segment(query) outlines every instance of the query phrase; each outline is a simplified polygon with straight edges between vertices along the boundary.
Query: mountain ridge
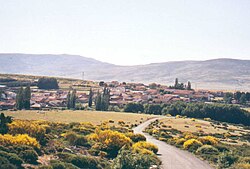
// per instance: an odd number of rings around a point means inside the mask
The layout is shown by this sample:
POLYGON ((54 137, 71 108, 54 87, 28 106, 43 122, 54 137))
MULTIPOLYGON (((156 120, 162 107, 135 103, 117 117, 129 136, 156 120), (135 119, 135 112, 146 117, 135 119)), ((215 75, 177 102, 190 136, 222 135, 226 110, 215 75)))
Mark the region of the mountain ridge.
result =
POLYGON ((250 90, 250 60, 245 60, 226 58, 222 58, 200 61, 187 60, 183 61, 175 61, 137 65, 123 66, 99 61, 95 59, 81 56, 80 55, 58 54, 33 54, 11 53, 0 53, 0 73, 27 74, 36 75, 53 76, 77 78, 81 78, 84 71, 85 75, 85 79, 100 81, 98 80, 110 81, 114 80, 132 82, 150 83, 154 82, 168 85, 173 84, 176 77, 180 79, 178 81, 186 83, 189 79, 197 88, 212 89, 246 90, 250 90))

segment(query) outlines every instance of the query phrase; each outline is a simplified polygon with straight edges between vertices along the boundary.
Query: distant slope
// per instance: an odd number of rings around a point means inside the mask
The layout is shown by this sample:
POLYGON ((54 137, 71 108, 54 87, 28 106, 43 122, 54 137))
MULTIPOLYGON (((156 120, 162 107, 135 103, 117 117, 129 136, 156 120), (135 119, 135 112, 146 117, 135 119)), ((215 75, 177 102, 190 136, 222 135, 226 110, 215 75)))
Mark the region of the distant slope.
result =
POLYGON ((157 63, 145 65, 131 66, 119 66, 76 55, 43 55, 21 54, 0 54, 0 73, 8 73, 29 74, 36 75, 57 76, 81 78, 81 72, 85 71, 85 79, 94 80, 100 80, 109 81, 114 80, 132 82, 130 81, 147 83, 154 82, 165 84, 173 84, 175 78, 178 77, 180 81, 185 82, 189 80, 191 81, 194 87, 209 89, 218 89, 241 90, 250 90, 250 60, 222 59, 218 59, 203 61, 183 61, 173 62, 157 63))

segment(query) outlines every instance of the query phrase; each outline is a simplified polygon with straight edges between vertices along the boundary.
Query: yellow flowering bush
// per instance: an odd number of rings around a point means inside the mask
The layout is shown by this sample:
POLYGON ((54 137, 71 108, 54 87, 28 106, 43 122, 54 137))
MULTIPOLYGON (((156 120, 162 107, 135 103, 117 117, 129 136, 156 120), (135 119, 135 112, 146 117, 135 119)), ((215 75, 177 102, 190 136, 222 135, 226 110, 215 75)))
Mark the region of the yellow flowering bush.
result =
POLYGON ((186 132, 182 134, 184 135, 184 137, 186 140, 196 138, 198 137, 192 134, 193 133, 186 132))
POLYGON ((6 135, 0 135, 0 145, 25 145, 32 146, 38 148, 40 148, 40 146, 36 139, 26 134, 20 134, 15 136, 8 134, 4 134, 6 135))
POLYGON ((183 145, 186 140, 187 139, 181 138, 176 140, 176 145, 183 145))
POLYGON ((31 121, 25 120, 14 120, 12 123, 8 124, 9 130, 8 134, 9 133, 13 135, 22 134, 28 134, 30 136, 37 138, 39 140, 44 137, 44 136, 46 132, 46 127, 48 127, 48 125, 41 125, 40 122, 31 121))
POLYGON ((201 142, 196 139, 190 139, 186 141, 185 141, 183 145, 183 148, 186 149, 190 150, 191 151, 196 150, 203 145, 201 142))
POLYGON ((143 141, 141 141, 136 143, 131 147, 134 149, 139 149, 137 148, 142 149, 146 149, 155 153, 155 155, 158 151, 158 147, 155 145, 151 143, 143 141))
POLYGON ((217 145, 219 141, 218 139, 212 136, 206 136, 198 138, 199 141, 204 144, 211 145, 217 145))
POLYGON ((94 141, 95 143, 93 146, 98 149, 103 151, 107 152, 109 156, 116 156, 119 150, 125 145, 129 146, 132 143, 131 139, 127 137, 122 133, 115 131, 109 130, 99 131, 101 130, 96 130, 96 132, 92 134, 91 134, 87 137, 89 141, 94 141))

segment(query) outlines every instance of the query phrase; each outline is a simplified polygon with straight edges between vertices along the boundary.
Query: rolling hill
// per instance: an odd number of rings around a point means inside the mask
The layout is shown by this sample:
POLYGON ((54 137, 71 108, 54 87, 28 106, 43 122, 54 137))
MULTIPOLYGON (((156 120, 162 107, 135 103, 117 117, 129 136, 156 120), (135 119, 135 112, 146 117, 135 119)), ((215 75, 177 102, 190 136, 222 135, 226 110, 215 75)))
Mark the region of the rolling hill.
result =
POLYGON ((250 90, 250 60, 224 59, 217 59, 202 61, 182 61, 158 63, 154 63, 145 65, 129 66, 122 66, 110 64, 93 59, 77 55, 68 55, 64 54, 60 55, 40 54, 39 55, 27 54, 18 54, 0 54, 0 73, 23 74, 54 76, 77 78, 81 78, 84 71, 85 75, 85 79, 92 80, 100 80, 109 81, 114 80, 130 82, 139 82, 148 83, 155 82, 168 85, 173 83, 175 78, 178 77, 180 82, 186 83, 189 79, 192 83, 194 88, 212 89, 245 90, 250 90))

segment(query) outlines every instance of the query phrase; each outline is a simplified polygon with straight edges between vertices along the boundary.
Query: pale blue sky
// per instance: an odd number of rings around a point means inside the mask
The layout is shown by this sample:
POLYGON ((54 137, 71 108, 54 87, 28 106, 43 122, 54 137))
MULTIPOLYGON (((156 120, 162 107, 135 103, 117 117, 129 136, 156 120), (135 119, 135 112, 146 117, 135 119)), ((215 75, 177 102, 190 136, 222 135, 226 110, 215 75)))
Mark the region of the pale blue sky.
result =
POLYGON ((250 0, 0 0, 0 53, 24 53, 77 54, 116 64, 129 65, 180 60, 203 60, 217 58, 229 58, 250 59, 250 0))

